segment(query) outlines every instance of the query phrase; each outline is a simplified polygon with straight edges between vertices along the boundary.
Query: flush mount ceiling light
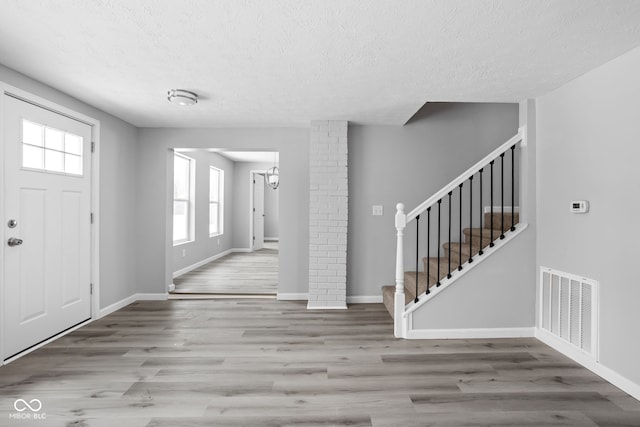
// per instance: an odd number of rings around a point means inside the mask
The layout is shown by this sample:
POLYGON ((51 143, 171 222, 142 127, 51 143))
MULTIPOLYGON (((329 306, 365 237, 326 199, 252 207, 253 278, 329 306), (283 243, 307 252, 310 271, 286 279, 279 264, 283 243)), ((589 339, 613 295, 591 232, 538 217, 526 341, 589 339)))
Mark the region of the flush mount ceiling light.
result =
POLYGON ((173 89, 168 91, 167 99, 171 102, 178 105, 183 106, 188 106, 195 105, 198 101, 198 95, 192 92, 184 90, 178 89, 173 89))

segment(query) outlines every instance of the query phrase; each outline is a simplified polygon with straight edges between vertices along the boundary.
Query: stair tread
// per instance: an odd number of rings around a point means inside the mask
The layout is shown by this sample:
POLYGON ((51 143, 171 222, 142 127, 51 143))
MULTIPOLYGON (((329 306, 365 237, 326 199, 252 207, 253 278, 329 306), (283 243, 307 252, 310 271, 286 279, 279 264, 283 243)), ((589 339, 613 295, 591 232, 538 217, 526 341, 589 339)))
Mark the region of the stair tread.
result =
MULTIPOLYGON (((438 262, 437 257, 425 258, 427 257, 423 258, 424 268, 425 272, 427 269, 427 262, 430 264, 429 269, 429 274, 430 278, 429 282, 431 286, 438 282, 438 262)), ((439 279, 441 280, 446 277, 449 272, 449 262, 448 258, 440 257, 440 275, 439 279)), ((458 259, 451 256, 451 272, 453 273, 458 267, 458 259)), ((466 262, 463 258, 463 263, 466 262)))
POLYGON ((464 228, 463 233, 465 236, 465 240, 468 244, 469 235, 473 235, 474 239, 479 238, 482 233, 483 243, 484 245, 484 240, 486 240, 488 244, 491 238, 491 233, 493 230, 493 238, 494 240, 498 239, 501 233, 501 230, 497 229, 492 230, 488 228, 464 228))
MULTIPOLYGON (((470 255, 474 256, 479 253, 480 247, 480 239, 478 235, 478 238, 472 240, 471 250, 468 242, 459 243, 461 242, 448 242, 442 245, 445 250, 445 257, 447 257, 449 250, 452 254, 452 259, 459 260, 460 256, 459 254, 462 254, 462 259, 463 263, 468 259, 470 255)), ((486 248, 490 244, 489 239, 483 239, 483 243, 482 248, 486 248)))
MULTIPOLYGON (((415 271, 409 271, 405 273, 405 295, 410 294, 412 300, 415 299, 415 271)), ((418 272, 418 295, 421 295, 426 292, 427 286, 427 276, 425 272, 418 272)), ((432 282, 429 287, 431 288, 435 282, 432 282)))

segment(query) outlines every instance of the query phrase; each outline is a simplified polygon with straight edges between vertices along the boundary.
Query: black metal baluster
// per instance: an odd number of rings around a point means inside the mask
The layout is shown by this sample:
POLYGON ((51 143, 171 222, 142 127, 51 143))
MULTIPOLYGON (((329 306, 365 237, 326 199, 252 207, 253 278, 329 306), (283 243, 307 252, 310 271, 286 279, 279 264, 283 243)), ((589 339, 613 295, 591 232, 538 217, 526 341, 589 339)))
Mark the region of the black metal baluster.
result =
POLYGON ((462 255, 461 251, 463 243, 463 239, 462 222, 462 193, 463 183, 462 183, 460 184, 459 185, 459 245, 458 249, 459 255, 459 262, 458 271, 461 271, 463 269, 462 264, 462 255))
POLYGON ((494 181, 493 177, 494 173, 494 163, 493 159, 490 163, 490 242, 489 246, 494 247, 493 229, 494 227, 494 210, 493 212, 494 204, 494 181))
POLYGON ((500 239, 504 239, 505 238, 504 233, 504 154, 503 152, 500 156, 501 160, 501 222, 500 239))
POLYGON ((427 281, 427 285, 426 294, 429 294, 430 292, 429 288, 430 284, 430 215, 431 207, 428 207, 427 210, 427 267, 427 275, 426 273, 427 281))
POLYGON ((438 205, 438 231, 437 236, 438 234, 437 255, 437 282, 436 286, 438 287, 441 285, 440 280, 440 249, 441 241, 440 237, 441 231, 441 203, 442 199, 441 199, 437 201, 438 205))
POLYGON ((482 205, 483 187, 483 167, 479 171, 479 180, 480 178, 479 184, 480 188, 479 190, 480 194, 479 197, 480 207, 479 211, 480 215, 479 217, 480 237, 480 247, 478 255, 483 255, 483 233, 482 235, 483 228, 483 209, 482 205))
POLYGON ((451 202, 452 192, 451 190, 448 194, 449 198, 448 202, 449 206, 448 213, 449 213, 448 222, 448 240, 449 244, 448 257, 448 272, 447 277, 449 280, 452 276, 451 275, 451 244, 452 246, 451 237, 451 202))
POLYGON ((515 177, 514 168, 515 150, 515 146, 514 144, 511 148, 511 205, 512 209, 511 214, 512 212, 511 221, 511 226, 510 230, 515 232, 515 226, 514 219, 515 215, 514 206, 514 197, 515 199, 514 193, 515 177))
MULTIPOLYGON (((472 220, 473 215, 472 211, 473 207, 473 174, 469 179, 470 183, 469 187, 470 197, 469 207, 470 217, 470 227, 471 231, 473 229, 472 220)), ((469 249, 469 257, 468 262, 471 263, 473 262, 472 251, 472 233, 470 234, 469 249)))
POLYGON ((418 272, 419 258, 419 225, 420 215, 416 215, 416 252, 415 269, 416 267, 415 276, 415 298, 414 303, 417 303, 419 301, 418 294, 418 282, 419 276, 418 272))

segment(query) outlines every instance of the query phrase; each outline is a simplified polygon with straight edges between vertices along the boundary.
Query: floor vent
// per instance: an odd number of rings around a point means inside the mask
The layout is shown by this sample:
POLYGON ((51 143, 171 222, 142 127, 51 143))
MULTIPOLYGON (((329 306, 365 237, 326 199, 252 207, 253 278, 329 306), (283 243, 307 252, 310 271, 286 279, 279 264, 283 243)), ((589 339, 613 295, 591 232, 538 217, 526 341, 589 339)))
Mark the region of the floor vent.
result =
POLYGON ((598 338, 598 281, 555 270, 541 266, 540 307, 539 327, 597 360, 598 338))

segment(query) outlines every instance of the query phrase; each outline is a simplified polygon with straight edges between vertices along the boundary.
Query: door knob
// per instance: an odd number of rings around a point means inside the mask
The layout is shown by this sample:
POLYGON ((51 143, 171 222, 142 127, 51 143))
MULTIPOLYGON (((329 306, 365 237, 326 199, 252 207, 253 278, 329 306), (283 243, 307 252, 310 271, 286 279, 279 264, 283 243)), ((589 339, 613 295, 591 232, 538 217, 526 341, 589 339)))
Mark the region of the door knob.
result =
POLYGON ((8 239, 8 242, 7 242, 10 247, 18 246, 22 244, 24 240, 17 238, 12 237, 8 239))

